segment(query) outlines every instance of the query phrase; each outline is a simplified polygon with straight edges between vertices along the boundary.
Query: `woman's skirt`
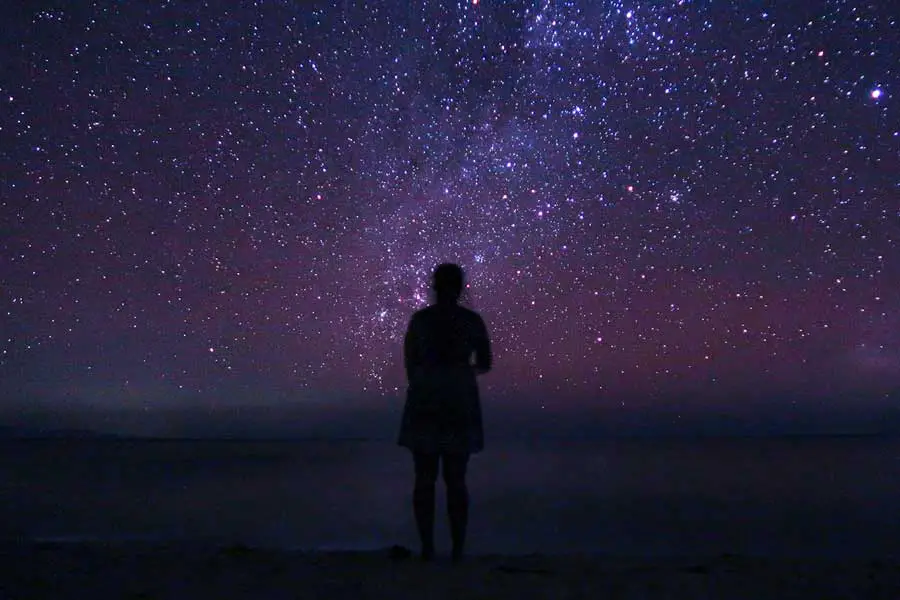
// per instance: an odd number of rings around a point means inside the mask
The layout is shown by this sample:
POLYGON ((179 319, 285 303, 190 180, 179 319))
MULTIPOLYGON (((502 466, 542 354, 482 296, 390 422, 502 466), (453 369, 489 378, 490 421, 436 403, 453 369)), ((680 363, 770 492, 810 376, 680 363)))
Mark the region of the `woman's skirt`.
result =
POLYGON ((416 452, 439 453, 462 453, 473 454, 481 451, 484 445, 482 419, 478 388, 472 368, 443 368, 420 372, 413 377, 408 388, 398 439, 398 444, 416 452))

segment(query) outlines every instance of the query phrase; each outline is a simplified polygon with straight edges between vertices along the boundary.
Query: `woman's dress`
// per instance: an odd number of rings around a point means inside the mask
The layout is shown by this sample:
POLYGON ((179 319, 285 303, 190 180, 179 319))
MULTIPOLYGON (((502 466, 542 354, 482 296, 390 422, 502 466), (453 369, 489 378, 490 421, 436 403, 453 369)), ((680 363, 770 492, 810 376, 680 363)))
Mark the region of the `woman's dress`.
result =
POLYGON ((484 323, 478 313, 454 304, 450 305, 432 305, 413 314, 404 342, 404 358, 408 379, 408 387, 398 440, 398 444, 416 452, 435 453, 478 453, 484 448, 482 416, 479 393, 476 377, 476 367, 490 368, 490 347, 484 323))

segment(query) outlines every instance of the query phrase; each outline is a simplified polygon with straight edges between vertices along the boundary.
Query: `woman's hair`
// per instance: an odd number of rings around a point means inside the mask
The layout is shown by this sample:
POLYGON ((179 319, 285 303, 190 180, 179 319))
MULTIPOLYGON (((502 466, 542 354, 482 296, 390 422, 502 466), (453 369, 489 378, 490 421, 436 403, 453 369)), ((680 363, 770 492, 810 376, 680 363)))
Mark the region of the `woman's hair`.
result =
POLYGON ((437 266, 434 270, 432 288, 434 290, 438 300, 450 300, 457 301, 462 293, 464 285, 464 276, 462 268, 458 265, 453 263, 444 263, 437 266))

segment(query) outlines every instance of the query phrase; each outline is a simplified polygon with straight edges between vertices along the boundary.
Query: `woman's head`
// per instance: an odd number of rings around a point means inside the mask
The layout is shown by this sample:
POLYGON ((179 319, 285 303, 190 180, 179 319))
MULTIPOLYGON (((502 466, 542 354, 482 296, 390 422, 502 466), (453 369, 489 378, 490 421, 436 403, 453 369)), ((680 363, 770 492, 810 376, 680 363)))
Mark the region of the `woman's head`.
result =
POLYGON ((437 266, 433 274, 433 278, 432 287, 439 302, 457 302, 463 290, 464 284, 464 276, 462 268, 459 265, 451 263, 444 263, 437 266))

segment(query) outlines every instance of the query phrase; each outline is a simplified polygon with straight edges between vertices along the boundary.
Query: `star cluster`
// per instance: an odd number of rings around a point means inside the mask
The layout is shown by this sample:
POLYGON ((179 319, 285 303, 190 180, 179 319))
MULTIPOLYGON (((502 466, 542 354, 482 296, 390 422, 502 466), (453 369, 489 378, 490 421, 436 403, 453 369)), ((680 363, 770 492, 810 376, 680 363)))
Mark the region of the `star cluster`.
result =
POLYGON ((151 407, 168 402, 227 403, 229 398, 398 397, 404 386, 399 345, 410 313, 428 303, 428 274, 438 262, 459 261, 470 281, 465 301, 483 314, 493 337, 498 368, 484 380, 487 394, 542 406, 654 401, 680 394, 701 394, 713 406, 726 406, 735 393, 885 395, 900 385, 900 113, 897 108, 900 23, 889 2, 812 1, 780 2, 619 1, 291 3, 245 2, 78 3, 40 10, 5 7, 0 98, 0 249, 0 377, 9 398, 151 407))

